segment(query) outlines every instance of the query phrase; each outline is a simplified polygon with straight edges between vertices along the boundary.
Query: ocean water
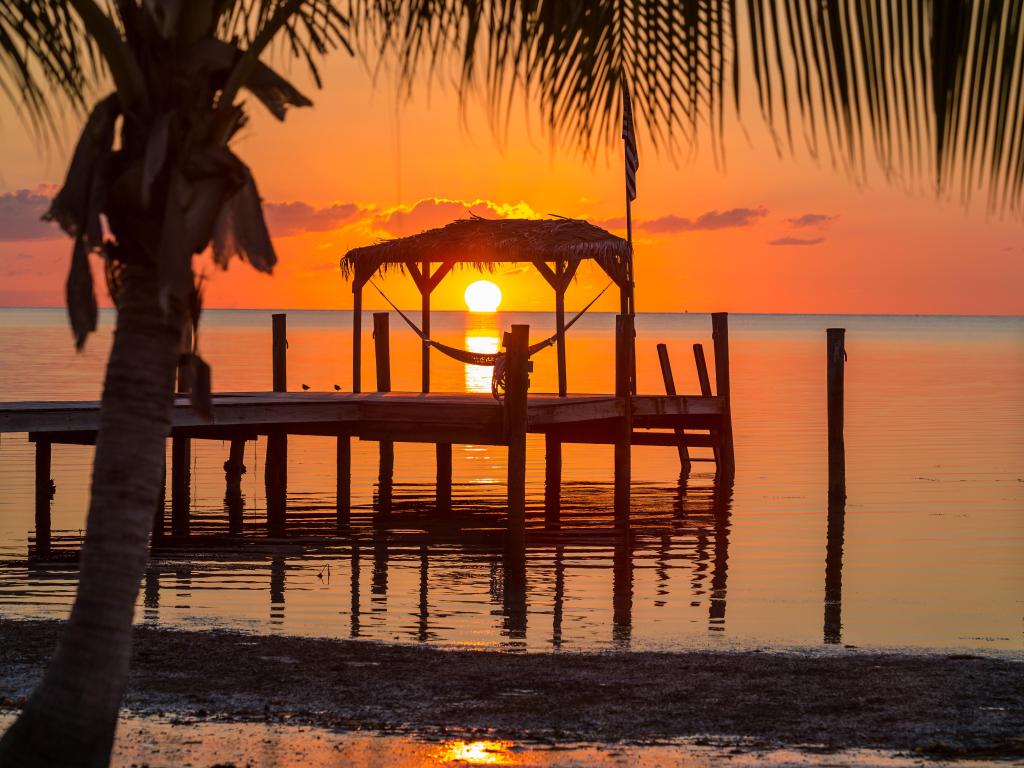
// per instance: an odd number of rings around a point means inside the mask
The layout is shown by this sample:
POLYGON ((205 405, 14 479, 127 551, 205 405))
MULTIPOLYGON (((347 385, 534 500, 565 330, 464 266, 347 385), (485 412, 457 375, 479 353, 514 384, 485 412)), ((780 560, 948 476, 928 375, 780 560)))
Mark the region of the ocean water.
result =
MULTIPOLYGON (((628 537, 612 530, 612 447, 567 445, 563 455, 562 528, 551 532, 543 526, 544 444, 539 435, 528 442, 528 526, 525 577, 506 558, 502 541, 505 463, 501 446, 454 446, 453 511, 439 516, 433 509, 434 453, 430 445, 397 444, 391 514, 380 515, 376 443, 353 442, 353 527, 342 536, 334 530, 334 440, 292 436, 289 448, 289 541, 267 541, 263 479, 264 441, 246 444, 242 534, 227 537, 223 468, 229 446, 216 440, 193 443, 192 544, 155 552, 139 598, 137 621, 176 627, 223 627, 265 632, 525 650, 731 648, 844 645, 1024 651, 1024 318, 734 315, 730 319, 732 392, 737 471, 732 485, 717 485, 710 462, 681 479, 675 448, 633 448, 633 523, 628 537), (848 498, 841 528, 827 513, 825 414, 825 328, 847 328, 846 423, 848 498)), ((33 560, 33 450, 25 435, 0 435, 0 616, 61 617, 68 613, 77 580, 72 556, 86 519, 91 447, 53 446, 55 563, 33 560)), ((0 310, 0 401, 97 399, 113 320, 107 312, 84 354, 75 354, 62 310, 0 310)), ((207 310, 199 341, 219 392, 268 390, 270 382, 270 311, 207 310)), ((342 312, 288 311, 289 388, 350 389, 350 314, 342 312)), ((691 345, 700 341, 712 357, 708 316, 643 314, 637 319, 639 390, 663 392, 655 344, 668 344, 679 392, 698 392, 691 345)), ((604 392, 613 390, 613 315, 593 313, 568 332, 569 391, 604 392)), ((453 346, 492 352, 511 322, 529 323, 534 340, 552 332, 552 317, 534 313, 441 313, 433 315, 434 337, 453 346)), ((419 390, 419 342, 392 312, 392 389, 419 390)), ((432 355, 434 391, 490 390, 490 371, 432 355)), ((532 390, 556 389, 554 349, 537 355, 532 390)), ((373 372, 370 314, 364 319, 364 390, 373 372)))

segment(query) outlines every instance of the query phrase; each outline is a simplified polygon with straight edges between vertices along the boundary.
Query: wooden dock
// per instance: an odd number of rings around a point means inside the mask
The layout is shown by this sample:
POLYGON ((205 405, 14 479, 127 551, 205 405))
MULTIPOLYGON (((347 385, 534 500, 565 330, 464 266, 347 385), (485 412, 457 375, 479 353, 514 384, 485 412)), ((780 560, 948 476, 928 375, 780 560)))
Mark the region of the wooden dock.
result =
MULTIPOLYGON (((225 467, 227 489, 240 483, 245 442, 267 437, 265 472, 268 525, 271 536, 285 536, 288 435, 316 435, 337 439, 337 515, 339 527, 348 524, 351 509, 351 439, 379 442, 382 479, 393 472, 395 442, 434 443, 437 447, 437 508, 442 512, 451 506, 451 445, 456 444, 508 445, 508 530, 513 537, 521 535, 525 519, 525 454, 527 433, 546 435, 545 516, 549 522, 558 520, 563 444, 591 443, 615 445, 615 518, 619 525, 628 526, 631 445, 666 446, 678 450, 683 471, 690 470, 690 447, 712 448, 718 474, 731 477, 733 470, 726 315, 714 316, 717 394, 711 394, 702 346, 694 345, 701 391, 699 395, 676 395, 667 353, 659 350, 667 395, 632 394, 628 375, 620 375, 615 394, 546 394, 529 392, 528 326, 514 326, 505 339, 508 372, 505 396, 499 401, 489 394, 391 392, 386 312, 375 318, 378 393, 289 392, 285 391, 218 393, 213 398, 212 419, 203 419, 184 395, 177 398, 172 418, 171 533, 187 536, 189 529, 191 440, 205 439, 231 442, 231 453, 225 467)), ((96 401, 0 402, 0 433, 27 433, 36 450, 36 550, 46 552, 50 540, 51 450, 53 444, 95 444, 101 405, 96 401)), ((283 315, 274 318, 274 389, 286 390, 285 324, 283 315)), ((633 331, 620 324, 616 348, 623 351, 633 331)), ((158 507, 154 536, 160 536, 165 528, 163 500, 158 507)), ((619 373, 631 369, 625 351, 617 355, 619 373)))

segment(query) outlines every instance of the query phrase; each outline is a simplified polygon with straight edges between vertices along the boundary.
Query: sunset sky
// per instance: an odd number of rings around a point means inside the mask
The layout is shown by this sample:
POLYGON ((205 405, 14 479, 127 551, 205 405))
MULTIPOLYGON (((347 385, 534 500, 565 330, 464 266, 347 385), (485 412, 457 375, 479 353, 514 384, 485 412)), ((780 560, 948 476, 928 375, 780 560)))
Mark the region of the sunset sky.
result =
MULTIPOLYGON (((726 166, 716 167, 706 142, 691 156, 655 152, 641 127, 638 196, 634 208, 638 310, 675 311, 1021 314, 1024 310, 1024 231, 1019 220, 986 214, 982 197, 966 208, 959 199, 938 201, 924 184, 909 190, 887 184, 877 169, 869 168, 865 185, 811 156, 798 144, 795 155, 778 154, 755 109, 747 109, 742 124, 733 117, 726 126, 726 166)), ((497 140, 478 101, 461 112, 452 88, 423 88, 399 108, 394 86, 385 74, 374 84, 363 63, 336 54, 324 68, 325 89, 317 92, 297 66, 292 77, 316 103, 313 109, 293 110, 282 125, 252 102, 252 121, 236 142, 236 151, 251 165, 263 196, 280 263, 272 278, 235 263, 227 273, 210 274, 207 307, 349 308, 352 294, 336 267, 349 248, 443 224, 471 210, 490 217, 559 215, 582 217, 621 233, 624 201, 621 143, 590 162, 570 145, 552 145, 530 105, 515 112, 505 138, 497 140)), ((70 242, 53 227, 38 221, 62 176, 80 121, 69 117, 63 143, 41 148, 5 101, 0 101, 0 306, 60 306, 70 242)), ((504 309, 550 309, 553 299, 543 280, 532 270, 510 267, 492 277, 505 291, 504 309)), ((435 295, 435 307, 463 309, 463 289, 480 275, 469 270, 448 276, 435 295)), ((607 281, 595 267, 587 267, 569 293, 569 309, 585 304, 607 281)), ((381 284, 400 306, 419 306, 411 280, 391 276, 381 284)), ((608 295, 598 308, 614 309, 617 299, 608 295)), ((369 309, 382 302, 367 294, 369 309)))

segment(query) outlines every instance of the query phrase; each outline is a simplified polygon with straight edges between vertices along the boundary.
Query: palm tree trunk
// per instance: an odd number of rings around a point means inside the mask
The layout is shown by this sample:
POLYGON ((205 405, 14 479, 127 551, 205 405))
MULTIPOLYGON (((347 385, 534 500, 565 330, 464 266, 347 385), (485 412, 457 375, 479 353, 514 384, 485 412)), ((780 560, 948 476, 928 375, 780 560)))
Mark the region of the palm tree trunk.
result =
POLYGON ((77 598, 60 644, 44 678, 19 718, 0 741, 0 766, 106 766, 109 761, 120 703, 127 683, 131 649, 131 630, 136 600, 148 557, 148 542, 164 470, 165 443, 169 433, 173 402, 173 384, 180 343, 180 314, 169 317, 158 308, 156 270, 147 266, 127 267, 119 295, 118 319, 103 392, 86 536, 81 553, 77 598))

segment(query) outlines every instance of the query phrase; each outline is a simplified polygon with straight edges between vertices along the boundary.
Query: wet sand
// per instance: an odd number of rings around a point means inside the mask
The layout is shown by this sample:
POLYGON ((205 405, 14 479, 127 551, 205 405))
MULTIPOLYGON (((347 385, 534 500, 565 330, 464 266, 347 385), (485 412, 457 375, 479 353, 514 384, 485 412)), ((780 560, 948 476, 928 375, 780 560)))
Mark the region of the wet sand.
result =
MULTIPOLYGON (((799 748, 806 751, 873 750, 939 758, 1012 759, 1024 756, 1024 660, 1016 656, 945 653, 885 653, 845 647, 823 651, 513 654, 209 631, 191 632, 139 627, 136 632, 135 658, 126 707, 132 716, 193 724, 256 724, 413 735, 436 739, 505 739, 542 746, 568 743, 657 744, 685 738, 691 745, 757 751, 799 748)), ((0 707, 16 710, 39 677, 60 633, 59 622, 0 620, 0 707)))

